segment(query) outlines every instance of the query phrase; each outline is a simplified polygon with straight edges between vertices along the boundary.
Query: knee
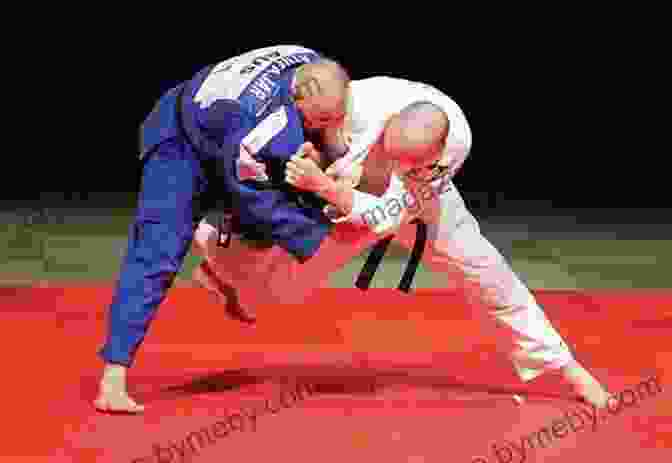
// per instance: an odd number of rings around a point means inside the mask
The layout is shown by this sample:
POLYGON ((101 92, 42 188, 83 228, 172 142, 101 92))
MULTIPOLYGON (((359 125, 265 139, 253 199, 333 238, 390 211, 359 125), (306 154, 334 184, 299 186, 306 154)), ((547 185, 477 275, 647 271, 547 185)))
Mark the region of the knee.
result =
POLYGON ((462 268, 461 264, 464 260, 464 252, 460 250, 459 243, 440 241, 442 240, 432 240, 425 249, 424 262, 434 271, 439 270, 443 272, 458 272, 462 268))

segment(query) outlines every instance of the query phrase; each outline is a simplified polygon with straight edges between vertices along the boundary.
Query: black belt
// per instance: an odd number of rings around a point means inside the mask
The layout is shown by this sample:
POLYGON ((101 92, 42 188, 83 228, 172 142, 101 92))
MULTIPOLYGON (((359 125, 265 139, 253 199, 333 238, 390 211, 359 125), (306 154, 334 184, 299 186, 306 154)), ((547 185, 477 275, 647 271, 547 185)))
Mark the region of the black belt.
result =
MULTIPOLYGON (((423 254, 427 238, 427 225, 418 218, 410 222, 417 225, 415 242, 404 272, 397 289, 406 293, 410 293, 410 288, 423 254)), ((394 236, 390 236, 377 242, 372 249, 354 285, 361 290, 367 290, 370 286, 372 280, 394 236)))

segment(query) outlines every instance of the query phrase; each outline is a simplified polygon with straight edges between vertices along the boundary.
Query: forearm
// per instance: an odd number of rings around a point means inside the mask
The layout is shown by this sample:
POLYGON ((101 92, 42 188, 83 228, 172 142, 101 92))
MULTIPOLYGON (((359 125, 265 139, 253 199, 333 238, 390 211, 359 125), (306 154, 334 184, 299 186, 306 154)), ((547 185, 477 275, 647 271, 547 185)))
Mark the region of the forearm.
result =
POLYGON ((383 235, 393 231, 403 223, 408 216, 409 208, 413 210, 417 208, 416 203, 412 196, 408 193, 399 179, 394 178, 390 187, 383 196, 377 196, 354 189, 350 184, 341 184, 337 182, 324 190, 320 196, 338 210, 339 214, 327 213, 334 223, 347 222, 365 227, 377 234, 383 235))

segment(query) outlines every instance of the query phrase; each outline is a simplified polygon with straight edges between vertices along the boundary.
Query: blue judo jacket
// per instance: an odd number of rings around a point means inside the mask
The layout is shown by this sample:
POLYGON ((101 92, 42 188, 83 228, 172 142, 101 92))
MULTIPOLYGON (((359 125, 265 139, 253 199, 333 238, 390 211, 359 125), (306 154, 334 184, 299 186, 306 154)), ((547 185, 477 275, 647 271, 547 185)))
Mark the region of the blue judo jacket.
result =
POLYGON ((140 131, 140 155, 142 159, 164 141, 178 137, 187 140, 199 157, 212 169, 222 195, 234 214, 237 231, 249 239, 270 241, 284 248, 302 262, 313 255, 330 229, 331 223, 322 213, 323 202, 312 194, 298 191, 284 182, 285 164, 305 141, 301 116, 290 97, 290 86, 296 67, 320 58, 315 51, 295 46, 278 46, 260 49, 203 69, 192 78, 165 93, 142 125, 140 131), (243 140, 255 147, 256 158, 266 164, 271 185, 238 180, 235 167, 243 140))

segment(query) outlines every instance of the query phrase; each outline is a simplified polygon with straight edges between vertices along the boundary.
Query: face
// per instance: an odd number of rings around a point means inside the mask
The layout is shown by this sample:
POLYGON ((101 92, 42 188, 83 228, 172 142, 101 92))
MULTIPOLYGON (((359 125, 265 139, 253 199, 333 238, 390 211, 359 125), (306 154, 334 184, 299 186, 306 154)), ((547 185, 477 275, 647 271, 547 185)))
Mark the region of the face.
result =
POLYGON ((297 106, 303 116, 304 128, 309 129, 323 129, 339 127, 343 125, 345 119, 346 111, 345 104, 342 98, 329 97, 323 96, 309 97, 301 101, 297 102, 297 106))
POLYGON ((396 168, 399 173, 415 180, 421 181, 431 178, 442 156, 445 145, 445 140, 438 140, 429 144, 425 143, 421 143, 409 145, 405 140, 401 140, 401 133, 395 131, 394 127, 391 127, 391 131, 387 128, 383 136, 382 143, 386 158, 394 160, 396 164, 396 168))

